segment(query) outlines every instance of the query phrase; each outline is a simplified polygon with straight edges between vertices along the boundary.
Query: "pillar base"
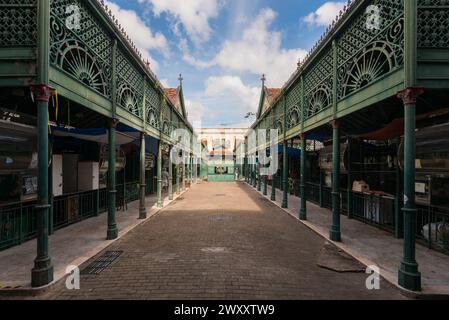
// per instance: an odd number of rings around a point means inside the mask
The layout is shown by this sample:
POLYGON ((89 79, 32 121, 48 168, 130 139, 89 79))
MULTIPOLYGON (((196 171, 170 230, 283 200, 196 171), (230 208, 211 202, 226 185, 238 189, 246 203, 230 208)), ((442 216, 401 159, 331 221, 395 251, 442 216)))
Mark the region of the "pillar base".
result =
POLYGON ((147 215, 146 208, 140 208, 139 211, 139 219, 141 219, 142 220, 147 218, 147 215))
POLYGON ((285 199, 282 203, 281 207, 284 209, 288 209, 288 202, 286 202, 285 199))
POLYGON ((50 257, 45 257, 47 258, 40 259, 36 259, 34 268, 32 270, 32 276, 31 274, 32 282, 32 287, 41 287, 50 284, 54 279, 54 269, 51 263, 51 261, 50 257))
POLYGON ((118 238, 118 230, 116 226, 112 226, 114 227, 109 227, 107 231, 107 240, 113 240, 118 238))
POLYGON ((157 206, 157 208, 163 208, 163 202, 162 201, 158 201, 157 206))
POLYGON ((330 240, 337 242, 341 242, 341 231, 337 228, 333 226, 331 230, 330 231, 330 240))
POLYGON ((416 291, 422 291, 421 282, 421 274, 418 270, 418 263, 411 263, 402 261, 401 266, 398 273, 398 284, 402 287, 409 290, 416 291))
POLYGON ((271 201, 276 201, 276 196, 271 195, 271 201))
POLYGON ((299 219, 303 221, 306 221, 307 219, 307 214, 305 210, 301 209, 299 216, 299 219))

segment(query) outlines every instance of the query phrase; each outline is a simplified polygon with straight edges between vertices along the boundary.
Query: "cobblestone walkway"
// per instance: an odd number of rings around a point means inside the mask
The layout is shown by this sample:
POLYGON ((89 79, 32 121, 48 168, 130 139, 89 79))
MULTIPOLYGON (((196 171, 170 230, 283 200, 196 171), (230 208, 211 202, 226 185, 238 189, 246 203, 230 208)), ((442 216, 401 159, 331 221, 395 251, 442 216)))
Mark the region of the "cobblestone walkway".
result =
POLYGON ((339 273, 318 267, 317 263, 325 241, 243 183, 203 183, 197 185, 149 221, 141 225, 105 250, 123 251, 120 257, 99 275, 81 275, 81 290, 73 291, 66 290, 64 282, 59 283, 49 293, 39 298, 66 299, 403 299, 402 295, 386 281, 381 281, 381 290, 369 291, 365 286, 367 275, 360 273, 339 273))

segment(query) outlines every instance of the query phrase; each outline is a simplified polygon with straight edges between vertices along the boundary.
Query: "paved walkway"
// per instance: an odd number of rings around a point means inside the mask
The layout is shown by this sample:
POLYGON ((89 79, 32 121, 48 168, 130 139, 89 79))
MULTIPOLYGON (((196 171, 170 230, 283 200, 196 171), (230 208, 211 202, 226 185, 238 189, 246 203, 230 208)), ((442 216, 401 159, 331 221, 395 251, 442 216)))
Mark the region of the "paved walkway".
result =
MULTIPOLYGON (((366 265, 375 265, 379 267, 381 271, 381 275, 391 283, 397 286, 398 278, 398 270, 402 256, 403 248, 403 240, 394 238, 392 234, 361 222, 357 220, 349 219, 345 216, 341 216, 341 221, 342 243, 334 243, 340 248, 366 265)), ((417 259, 422 277, 423 294, 431 296, 434 295, 449 295, 449 256, 427 248, 417 243, 417 259)), ((329 232, 332 222, 332 214, 330 210, 318 206, 312 203, 308 202, 308 220, 303 223, 310 228, 325 238, 329 239, 329 232)), ((299 217, 300 198, 295 196, 289 195, 289 207, 286 211, 295 218, 299 217)), ((277 189, 276 192, 276 204, 280 207, 283 193, 277 189)), ((268 186, 268 198, 271 198, 271 187, 268 186)))
MULTIPOLYGON (((105 248, 114 241, 106 241, 107 225, 107 213, 104 213, 97 217, 93 217, 59 230, 53 235, 49 237, 49 248, 54 268, 54 277, 56 281, 65 276, 67 266, 74 265, 78 266, 105 248)), ((0 294, 2 289, 17 289, 22 290, 31 288, 31 273, 36 255, 36 240, 32 240, 20 245, 0 252, 0 294)), ((118 210, 116 216, 117 225, 119 230, 119 237, 121 237, 134 228, 146 220, 138 220, 139 201, 135 201, 127 205, 127 211, 118 210)), ((149 219, 161 209, 156 208, 157 197, 154 195, 146 198, 147 214, 149 219)), ((165 196, 164 206, 166 206, 171 202, 165 196)))
MULTIPOLYGON (((266 200, 244 183, 202 183, 195 186, 153 218, 137 227, 107 248, 107 250, 123 251, 120 257, 101 273, 96 275, 81 275, 81 289, 76 291, 67 290, 63 281, 41 298, 64 299, 255 299, 399 299, 404 298, 397 289, 385 281, 381 280, 381 290, 368 291, 365 285, 367 275, 363 273, 338 273, 317 266, 325 243, 324 239, 285 213, 274 204, 266 200)), ((82 271, 88 264, 81 266, 82 271)))

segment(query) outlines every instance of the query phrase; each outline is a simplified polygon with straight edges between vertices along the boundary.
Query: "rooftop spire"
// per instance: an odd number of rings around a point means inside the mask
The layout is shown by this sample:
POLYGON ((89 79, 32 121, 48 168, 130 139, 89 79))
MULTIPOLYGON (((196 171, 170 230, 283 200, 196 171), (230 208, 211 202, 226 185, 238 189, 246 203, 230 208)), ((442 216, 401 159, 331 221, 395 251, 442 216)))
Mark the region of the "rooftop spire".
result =
POLYGON ((182 74, 179 74, 179 75, 178 79, 180 83, 180 87, 182 87, 182 83, 184 79, 182 76, 182 74))
POLYGON ((262 83, 262 87, 266 86, 265 85, 266 80, 266 76, 267 75, 263 74, 261 79, 262 83))

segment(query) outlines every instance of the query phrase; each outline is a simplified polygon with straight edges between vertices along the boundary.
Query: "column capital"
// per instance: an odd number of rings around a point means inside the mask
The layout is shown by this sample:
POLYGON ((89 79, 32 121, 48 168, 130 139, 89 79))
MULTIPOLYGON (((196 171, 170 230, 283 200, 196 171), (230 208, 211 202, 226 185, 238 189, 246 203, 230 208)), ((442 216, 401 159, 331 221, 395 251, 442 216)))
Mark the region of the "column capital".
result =
POLYGON ((416 104, 417 100, 418 97, 424 93, 424 88, 422 87, 410 87, 398 92, 397 97, 402 100, 404 105, 416 104))
POLYGON ((330 124, 331 125, 333 129, 338 129, 340 126, 340 120, 336 119, 335 119, 331 121, 330 124))
POLYGON ((31 86, 31 90, 33 94, 35 97, 36 101, 41 102, 49 102, 50 97, 54 95, 56 90, 50 86, 46 84, 32 84, 31 86))
POLYGON ((306 134, 304 133, 302 133, 299 135, 301 140, 306 140, 306 134))
POLYGON ((145 138, 145 133, 143 132, 140 133, 140 138, 143 139, 145 138))
POLYGON ((109 120, 109 128, 114 128, 114 130, 117 126, 119 122, 119 119, 117 118, 112 118, 110 119, 109 120))

